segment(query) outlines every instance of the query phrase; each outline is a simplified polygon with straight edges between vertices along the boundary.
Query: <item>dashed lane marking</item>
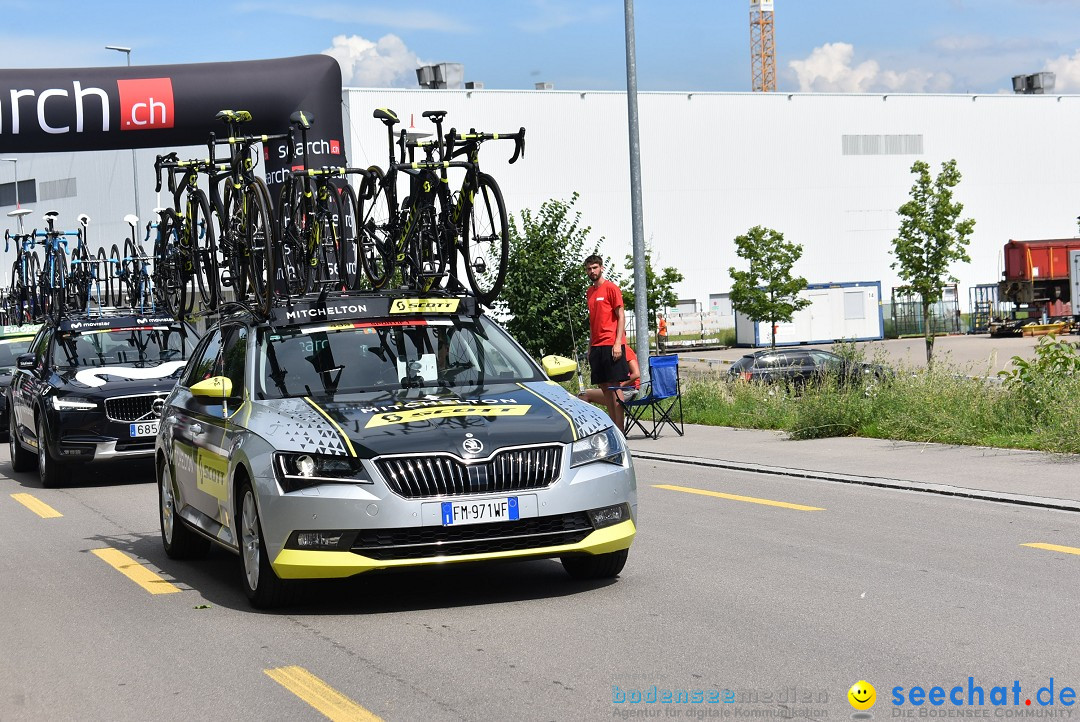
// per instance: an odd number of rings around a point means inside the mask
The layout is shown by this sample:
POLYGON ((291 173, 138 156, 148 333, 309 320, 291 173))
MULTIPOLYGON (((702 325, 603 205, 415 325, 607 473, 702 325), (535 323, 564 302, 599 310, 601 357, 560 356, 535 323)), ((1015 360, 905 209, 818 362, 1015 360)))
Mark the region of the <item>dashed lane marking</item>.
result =
POLYGON ((382 722, 381 718, 337 691, 302 667, 295 666, 263 670, 269 677, 334 722, 382 722))
POLYGON ((15 493, 10 496, 38 515, 42 518, 58 518, 64 516, 60 512, 28 493, 15 493))
POLYGON ((724 493, 694 488, 671 485, 652 485, 657 488, 715 497, 724 499, 758 504, 802 511, 824 511, 824 508, 803 505, 779 501, 724 493))
POLYGON ((90 551, 121 573, 152 594, 167 594, 181 592, 180 588, 172 584, 145 566, 136 561, 125 553, 113 548, 101 548, 90 551))

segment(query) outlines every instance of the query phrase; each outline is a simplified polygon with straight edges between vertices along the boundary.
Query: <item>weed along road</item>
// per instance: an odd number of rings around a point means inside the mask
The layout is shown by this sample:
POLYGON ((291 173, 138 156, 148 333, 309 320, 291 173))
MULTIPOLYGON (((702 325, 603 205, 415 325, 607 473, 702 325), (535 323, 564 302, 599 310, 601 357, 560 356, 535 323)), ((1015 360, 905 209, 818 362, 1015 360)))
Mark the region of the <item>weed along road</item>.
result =
POLYGON ((1062 716, 1073 712, 1080 679, 1075 618, 1080 601, 1080 515, 1065 511, 642 459, 638 461, 640 532, 622 576, 613 582, 574 582, 556 561, 418 569, 311 586, 300 603, 273 613, 253 612, 237 582, 238 559, 217 550, 199 564, 168 560, 159 538, 156 487, 133 470, 113 471, 61 489, 42 489, 34 473, 12 474, 4 451, 0 453, 0 604, 6 613, 0 639, 0 720, 260 719, 415 720, 768 717, 848 720, 854 711, 847 691, 862 680, 877 690, 870 712, 877 719, 912 716, 1062 716))

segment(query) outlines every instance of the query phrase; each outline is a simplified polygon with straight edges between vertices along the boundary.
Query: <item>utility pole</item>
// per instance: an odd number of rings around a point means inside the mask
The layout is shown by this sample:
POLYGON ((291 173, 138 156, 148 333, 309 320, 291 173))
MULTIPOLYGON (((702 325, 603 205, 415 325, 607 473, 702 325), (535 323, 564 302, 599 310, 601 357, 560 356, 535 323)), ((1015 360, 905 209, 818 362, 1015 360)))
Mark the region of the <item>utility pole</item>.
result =
POLYGON ((638 118, 635 36, 633 9, 633 0, 624 0, 626 50, 628 119, 633 253, 634 279, 636 352, 638 356, 642 383, 648 381, 648 359, 650 354, 648 316, 647 312, 648 294, 645 265, 645 250, 642 206, 639 127, 638 118), (642 364, 641 359, 647 360, 642 364))

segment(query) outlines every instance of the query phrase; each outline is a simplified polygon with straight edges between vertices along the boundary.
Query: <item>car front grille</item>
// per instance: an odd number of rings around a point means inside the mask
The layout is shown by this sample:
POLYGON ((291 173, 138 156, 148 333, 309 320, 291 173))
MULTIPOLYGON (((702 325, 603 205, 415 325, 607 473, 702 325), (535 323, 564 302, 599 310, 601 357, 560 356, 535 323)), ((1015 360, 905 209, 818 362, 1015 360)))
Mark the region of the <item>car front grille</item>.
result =
POLYGON ((114 421, 129 422, 158 418, 152 412, 152 404, 157 399, 163 399, 169 394, 164 393, 115 397, 106 399, 104 403, 107 418, 114 421))
POLYGON ((512 522, 473 524, 462 526, 447 526, 364 530, 358 534, 351 548, 352 552, 377 560, 412 559, 510 551, 578 543, 594 530, 586 512, 566 514, 523 519, 512 522))
POLYGON ((375 463, 393 492, 409 499, 497 492, 512 492, 544 488, 558 479, 561 468, 562 447, 557 445, 502 450, 486 461, 466 462, 451 454, 439 454, 380 458, 375 463))

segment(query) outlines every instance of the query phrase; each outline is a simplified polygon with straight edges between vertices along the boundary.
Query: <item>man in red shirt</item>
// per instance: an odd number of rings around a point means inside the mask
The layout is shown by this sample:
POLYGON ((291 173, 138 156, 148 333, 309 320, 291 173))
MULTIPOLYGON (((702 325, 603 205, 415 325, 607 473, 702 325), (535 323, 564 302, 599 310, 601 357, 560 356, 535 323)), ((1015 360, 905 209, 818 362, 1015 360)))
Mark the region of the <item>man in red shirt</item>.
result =
POLYGON ((611 387, 622 384, 630 375, 624 349, 625 339, 625 313, 621 291, 617 285, 603 278, 603 261, 598 255, 591 255, 585 261, 585 268, 591 283, 587 290, 590 330, 590 344, 589 361, 591 369, 591 381, 601 390, 609 415, 619 429, 623 429, 623 412, 616 400, 615 391, 611 387))

